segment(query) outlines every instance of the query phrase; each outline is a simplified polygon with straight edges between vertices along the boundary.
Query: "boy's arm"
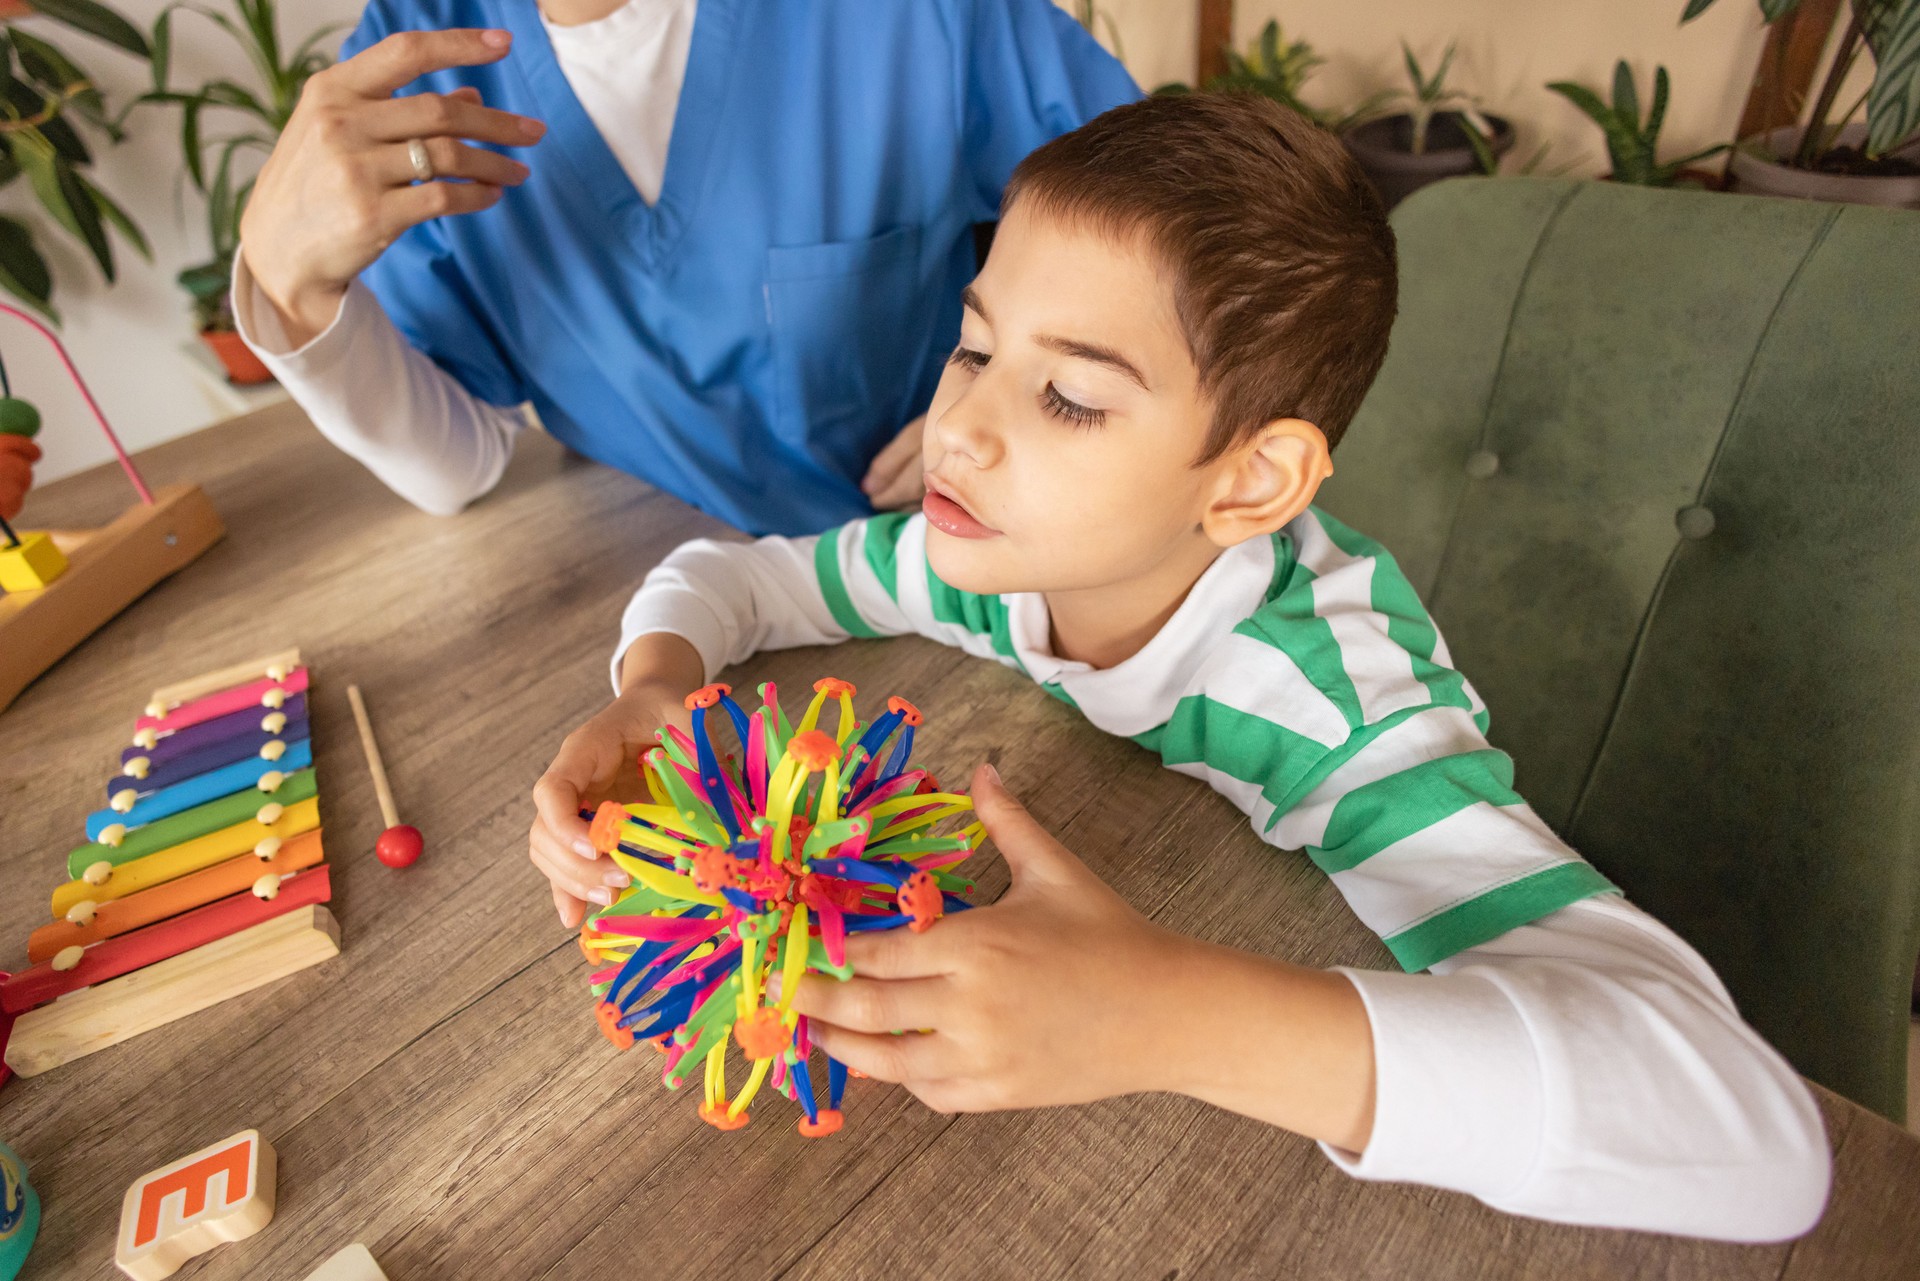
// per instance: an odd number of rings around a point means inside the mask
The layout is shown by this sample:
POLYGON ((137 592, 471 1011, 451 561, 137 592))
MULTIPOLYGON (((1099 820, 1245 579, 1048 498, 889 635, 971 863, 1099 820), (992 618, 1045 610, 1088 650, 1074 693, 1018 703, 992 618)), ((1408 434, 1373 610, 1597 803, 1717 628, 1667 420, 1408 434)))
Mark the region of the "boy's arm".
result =
POLYGON ((905 516, 889 515, 857 521, 815 537, 769 537, 739 544, 696 539, 679 547, 652 571, 626 607, 612 666, 615 692, 621 692, 636 674, 624 660, 637 638, 660 633, 674 634, 689 643, 702 661, 702 681, 762 650, 837 643, 851 637, 907 634, 916 628, 896 599, 896 569, 906 572, 899 559, 905 516))
POLYGON ((1750 1241, 1788 1240, 1810 1230, 1823 1210, 1830 1176, 1829 1150, 1818 1109, 1794 1071, 1743 1021, 1706 963, 1673 933, 1616 895, 1587 899, 1435 965, 1432 976, 1342 970, 1364 1000, 1372 1036, 1375 1089, 1373 1135, 1360 1156, 1322 1145, 1332 1159, 1360 1178, 1423 1183, 1468 1192, 1497 1209, 1557 1221, 1750 1241))

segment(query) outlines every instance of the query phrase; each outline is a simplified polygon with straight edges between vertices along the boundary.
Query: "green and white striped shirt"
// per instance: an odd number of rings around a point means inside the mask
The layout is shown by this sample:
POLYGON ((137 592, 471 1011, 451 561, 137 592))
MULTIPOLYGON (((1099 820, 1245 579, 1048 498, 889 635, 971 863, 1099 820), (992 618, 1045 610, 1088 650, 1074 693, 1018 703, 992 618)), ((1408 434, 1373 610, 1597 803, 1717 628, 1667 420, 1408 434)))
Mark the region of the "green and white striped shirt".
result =
POLYGON ((1049 618, 1040 594, 974 595, 941 582, 926 562, 924 517, 890 514, 854 522, 816 538, 766 538, 750 544, 688 543, 652 572, 626 612, 615 662, 638 635, 670 630, 696 645, 711 675, 764 649, 913 633, 1019 668, 1102 730, 1128 737, 1157 753, 1168 767, 1205 780, 1247 814, 1263 840, 1308 854, 1407 971, 1421 970, 1613 886, 1554 836, 1513 789, 1512 761, 1486 742, 1487 709, 1449 660, 1444 641, 1389 553, 1314 508, 1270 538, 1251 540, 1223 552, 1152 641, 1125 662, 1100 670, 1049 654, 1049 618))

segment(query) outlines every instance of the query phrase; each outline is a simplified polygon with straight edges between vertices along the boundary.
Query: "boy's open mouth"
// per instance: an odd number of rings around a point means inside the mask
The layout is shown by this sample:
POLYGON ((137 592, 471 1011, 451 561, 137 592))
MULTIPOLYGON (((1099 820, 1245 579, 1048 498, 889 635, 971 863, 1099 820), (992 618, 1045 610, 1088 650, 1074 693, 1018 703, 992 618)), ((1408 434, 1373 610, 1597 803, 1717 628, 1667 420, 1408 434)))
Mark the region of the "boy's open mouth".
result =
POLYGON ((931 525, 954 537, 979 540, 1000 536, 1002 532, 979 521, 950 489, 934 475, 928 474, 925 479, 927 490, 923 503, 923 511, 931 525))

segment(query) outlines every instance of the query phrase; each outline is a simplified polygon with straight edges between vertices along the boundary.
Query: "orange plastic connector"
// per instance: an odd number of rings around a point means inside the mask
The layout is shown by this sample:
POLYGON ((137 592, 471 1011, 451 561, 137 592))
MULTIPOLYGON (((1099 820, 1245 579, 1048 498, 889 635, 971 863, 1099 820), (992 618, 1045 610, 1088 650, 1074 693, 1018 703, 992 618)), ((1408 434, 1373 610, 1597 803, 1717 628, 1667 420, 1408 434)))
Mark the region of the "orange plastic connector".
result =
POLYGON ((600 804, 590 825, 589 839, 594 849, 604 854, 617 848, 620 840, 620 831, 629 818, 624 807, 615 801, 605 801, 600 804))
POLYGON ((921 712, 914 704, 903 698, 896 695, 889 698, 887 706, 890 712, 897 712, 902 714, 905 724, 912 727, 918 727, 923 724, 923 717, 921 712))
POLYGON ((802 1136, 810 1138, 826 1137, 840 1130, 843 1124, 843 1115, 838 1109, 821 1109, 818 1113, 818 1121, 810 1122, 803 1114, 798 1123, 798 1131, 802 1136))
POLYGON ((731 685, 717 683, 704 686, 687 695, 684 701, 685 708, 690 711, 705 708, 711 708, 719 704, 721 697, 731 693, 731 685))
POLYGON ((579 948, 589 962, 598 963, 599 959, 597 953, 592 950, 589 940, 589 925, 583 925, 577 937, 579 948))
POLYGON ((816 693, 824 693, 830 697, 853 696, 857 693, 856 687, 850 682, 838 678, 826 677, 815 682, 813 688, 816 693))
POLYGON ((897 899, 901 912, 909 918, 909 928, 915 933, 923 933, 944 914, 944 907, 941 893, 931 874, 923 870, 914 872, 899 889, 897 899))
POLYGON ((715 1128, 724 1131, 732 1131, 745 1127, 749 1121, 749 1114, 743 1111, 736 1116, 729 1116, 726 1109, 704 1104, 698 1109, 700 1117, 715 1128))
POLYGON ((795 734, 788 744, 788 754, 811 772, 821 772, 840 758, 840 747, 833 737, 818 730, 809 730, 795 734))
POLYGON ((716 847, 700 846, 691 858, 691 873, 696 886, 702 891, 713 893, 727 887, 737 887, 741 882, 742 862, 716 847))
POLYGON ((623 1016, 620 1010, 610 1002, 602 1001, 597 1004, 595 1012, 597 1022, 605 1037, 618 1049, 623 1051, 631 1048, 634 1038, 632 1031, 618 1026, 618 1021, 623 1016))
POLYGON ((763 1006, 735 1022, 733 1032, 735 1039, 748 1059, 754 1061, 771 1059, 783 1053, 791 1042, 791 1032, 776 1009, 763 1006))

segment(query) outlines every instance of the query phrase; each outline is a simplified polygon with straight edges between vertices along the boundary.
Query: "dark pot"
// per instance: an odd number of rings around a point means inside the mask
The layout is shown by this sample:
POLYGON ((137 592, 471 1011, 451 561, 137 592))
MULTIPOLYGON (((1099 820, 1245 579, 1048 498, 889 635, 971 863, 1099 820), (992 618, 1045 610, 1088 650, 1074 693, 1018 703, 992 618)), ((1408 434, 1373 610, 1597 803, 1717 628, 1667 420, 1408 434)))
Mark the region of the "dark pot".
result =
MULTIPOLYGON (((1429 124, 1426 150, 1418 155, 1411 151, 1412 119, 1404 113, 1374 119, 1352 127, 1342 136, 1345 143, 1390 209, 1413 191, 1445 178, 1480 173, 1480 168, 1457 113, 1448 112, 1436 115, 1429 124)), ((1490 146, 1497 158, 1513 147, 1515 134, 1507 119, 1489 115, 1486 120, 1494 127, 1490 146)))
MULTIPOLYGON (((1748 194, 1915 209, 1920 209, 1920 176, 1860 176, 1804 170, 1749 154, 1752 146, 1778 158, 1788 156, 1799 142, 1800 126, 1786 126, 1750 140, 1732 154, 1728 172, 1734 189, 1748 194)), ((1843 127, 1836 140, 1840 144, 1858 146, 1865 141, 1866 125, 1856 124, 1843 127)), ((1920 161, 1920 143, 1914 143, 1893 154, 1920 161)))

